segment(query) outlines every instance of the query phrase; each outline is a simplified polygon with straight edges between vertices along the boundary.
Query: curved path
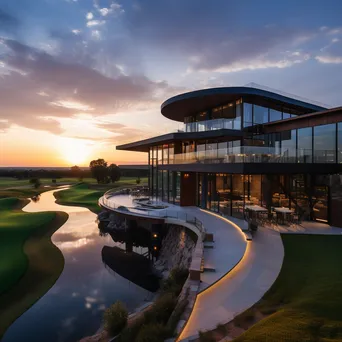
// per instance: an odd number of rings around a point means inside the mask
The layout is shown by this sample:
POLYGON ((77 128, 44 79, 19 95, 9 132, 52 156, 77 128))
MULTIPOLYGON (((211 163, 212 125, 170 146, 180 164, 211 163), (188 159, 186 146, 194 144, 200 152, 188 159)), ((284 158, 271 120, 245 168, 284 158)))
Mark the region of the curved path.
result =
POLYGON ((279 274, 282 264, 284 253, 282 241, 279 233, 261 228, 258 232, 253 240, 248 243, 245 255, 239 264, 230 272, 214 285, 198 295, 196 301, 193 311, 188 322, 179 339, 182 340, 188 340, 192 336, 197 335, 200 330, 202 331, 214 329, 220 323, 226 323, 233 319, 236 315, 246 310, 258 301, 271 286, 279 274))
MULTIPOLYGON (((199 331, 214 329, 219 323, 227 323, 238 314, 244 311, 261 299, 265 292, 269 289, 276 279, 281 269, 284 253, 282 241, 279 232, 261 228, 252 241, 246 241, 246 237, 237 224, 238 220, 228 220, 218 215, 200 209, 196 207, 181 207, 165 203, 171 211, 190 214, 201 220, 207 232, 214 234, 214 248, 208 248, 204 250, 204 264, 205 272, 201 274, 200 292, 196 299, 195 305, 188 321, 179 339, 183 340, 197 335, 199 331)), ((118 204, 130 207, 133 199, 126 195, 108 198, 108 204, 116 208, 118 204)))
POLYGON ((100 238, 95 214, 83 207, 64 206, 56 204, 53 194, 56 190, 43 193, 37 203, 31 202, 22 210, 28 212, 51 211, 63 211, 69 214, 69 218, 66 222, 52 237, 52 242, 62 251, 65 261, 64 270, 55 284, 45 295, 11 325, 3 337, 2 342, 22 341, 24 337, 26 341, 42 341, 59 342, 74 341, 94 333, 100 327, 103 311, 106 307, 118 300, 123 301, 130 310, 140 305, 145 298, 150 297, 151 293, 132 283, 111 271, 108 271, 102 261, 101 252, 104 245, 112 246, 117 245, 109 236, 100 238))

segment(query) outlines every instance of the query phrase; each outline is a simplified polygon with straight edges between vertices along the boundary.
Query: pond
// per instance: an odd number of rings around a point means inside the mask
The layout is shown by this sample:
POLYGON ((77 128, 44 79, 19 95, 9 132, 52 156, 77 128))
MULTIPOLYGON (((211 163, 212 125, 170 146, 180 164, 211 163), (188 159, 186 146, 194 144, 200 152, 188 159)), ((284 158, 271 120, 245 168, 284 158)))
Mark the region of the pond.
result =
MULTIPOLYGON (((117 300, 124 302, 129 311, 153 299, 153 293, 124 278, 116 272, 103 261, 103 250, 114 247, 125 248, 125 244, 119 241, 115 242, 111 236, 104 234, 100 236, 95 214, 85 208, 59 205, 55 203, 54 190, 43 193, 37 202, 31 201, 23 210, 28 212, 51 211, 63 211, 69 213, 69 219, 52 237, 52 242, 62 251, 65 261, 64 269, 54 286, 37 302, 11 325, 3 337, 2 342, 33 341, 66 342, 79 340, 84 337, 95 333, 101 325, 102 316, 105 309, 117 300)), ((134 247, 133 251, 138 253, 145 248, 134 247)), ((114 254, 119 259, 120 254, 114 254)))

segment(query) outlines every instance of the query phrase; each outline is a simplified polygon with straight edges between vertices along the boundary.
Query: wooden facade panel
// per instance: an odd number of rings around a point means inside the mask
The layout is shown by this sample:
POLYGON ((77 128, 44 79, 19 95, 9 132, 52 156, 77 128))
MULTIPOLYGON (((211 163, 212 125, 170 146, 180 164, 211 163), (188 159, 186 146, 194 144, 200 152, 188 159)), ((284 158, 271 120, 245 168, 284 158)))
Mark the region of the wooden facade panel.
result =
POLYGON ((180 192, 181 190, 180 205, 183 206, 195 206, 197 205, 196 200, 196 188, 197 184, 196 179, 196 173, 186 172, 182 172, 181 175, 181 184, 180 192))

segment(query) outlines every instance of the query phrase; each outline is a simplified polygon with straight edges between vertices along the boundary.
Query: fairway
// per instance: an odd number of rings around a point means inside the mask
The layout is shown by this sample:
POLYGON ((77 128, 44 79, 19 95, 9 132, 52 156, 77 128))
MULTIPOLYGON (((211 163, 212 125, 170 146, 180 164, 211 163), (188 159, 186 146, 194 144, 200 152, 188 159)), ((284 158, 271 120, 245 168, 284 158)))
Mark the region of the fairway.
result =
MULTIPOLYGON (((102 210, 101 209, 98 204, 98 200, 107 190, 112 189, 118 189, 127 187, 131 187, 136 185, 136 178, 132 177, 122 177, 121 179, 113 184, 112 183, 106 184, 94 184, 84 183, 76 185, 67 190, 65 190, 54 193, 58 204, 64 205, 83 206, 96 213, 102 210)), ((147 182, 146 178, 141 178, 141 185, 147 182)))
POLYGON ((60 251, 51 241, 51 235, 61 226, 66 222, 68 215, 65 213, 56 212, 28 213, 21 211, 21 207, 27 202, 14 198, 0 199, 0 338, 10 324, 40 298, 54 283, 63 269, 64 259, 60 251))
POLYGON ((259 302, 246 312, 236 318, 241 322, 245 319, 251 320, 252 315, 258 313, 266 315, 264 319, 258 322, 234 341, 238 342, 265 341, 342 341, 342 240, 342 236, 302 235, 282 235, 285 251, 285 257, 281 271, 277 279, 271 288, 259 302))
POLYGON ((55 213, 50 212, 42 213, 25 213, 20 210, 13 210, 21 204, 17 198, 8 198, 6 199, 0 199, 0 294, 10 288, 13 284, 17 282, 24 273, 27 267, 28 261, 23 251, 23 246, 26 239, 45 225, 51 222, 55 217, 55 213))

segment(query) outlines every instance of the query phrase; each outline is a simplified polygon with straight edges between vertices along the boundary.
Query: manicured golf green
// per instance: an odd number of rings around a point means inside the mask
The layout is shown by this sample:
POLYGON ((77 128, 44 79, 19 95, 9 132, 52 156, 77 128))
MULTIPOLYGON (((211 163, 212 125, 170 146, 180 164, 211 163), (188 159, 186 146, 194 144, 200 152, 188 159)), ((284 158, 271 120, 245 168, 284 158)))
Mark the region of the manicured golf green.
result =
MULTIPOLYGON (((57 200, 57 204, 66 205, 79 206, 86 207, 95 213, 101 210, 98 204, 98 199, 108 190, 114 188, 121 189, 119 188, 131 187, 136 185, 136 178, 130 177, 122 177, 119 181, 112 184, 94 184, 84 183, 71 187, 70 189, 61 191, 54 194, 57 200)), ((146 179, 141 179, 141 184, 146 183, 146 179)))
POLYGON ((285 257, 281 271, 276 281, 260 302, 255 305, 252 309, 268 315, 267 317, 257 323, 235 340, 236 342, 263 341, 342 341, 342 236, 296 235, 282 235, 285 251, 285 257))
POLYGON ((61 253, 58 249, 51 241, 51 236, 67 219, 68 215, 65 213, 47 212, 37 213, 26 213, 21 211, 21 207, 26 203, 15 198, 0 199, 0 338, 8 326, 42 296, 54 283, 63 269, 64 263, 64 259, 61 253))
POLYGON ((0 199, 0 293, 10 288, 13 284, 17 282, 24 273, 27 267, 28 261, 23 251, 23 245, 27 238, 37 231, 43 226, 51 222, 55 217, 55 213, 48 212, 40 213, 25 213, 20 210, 15 210, 13 209, 19 205, 19 200, 15 198, 9 198, 5 199, 0 199))

